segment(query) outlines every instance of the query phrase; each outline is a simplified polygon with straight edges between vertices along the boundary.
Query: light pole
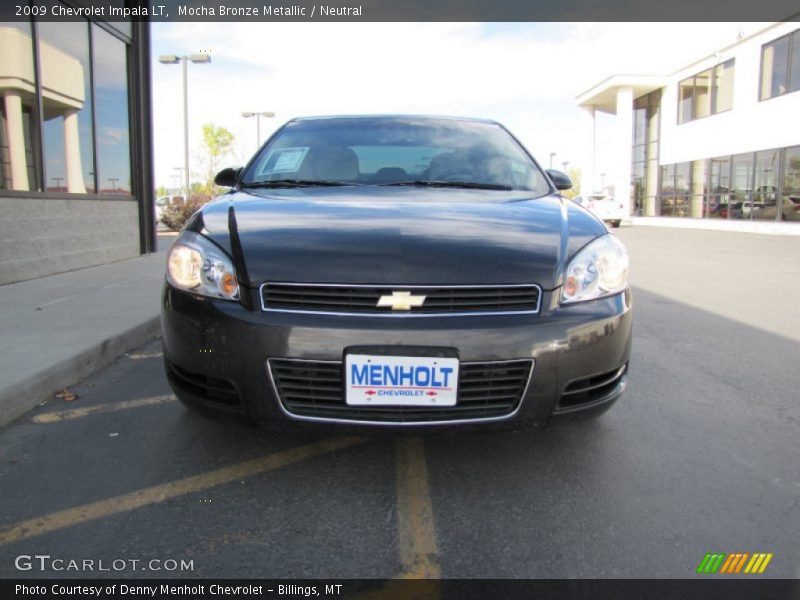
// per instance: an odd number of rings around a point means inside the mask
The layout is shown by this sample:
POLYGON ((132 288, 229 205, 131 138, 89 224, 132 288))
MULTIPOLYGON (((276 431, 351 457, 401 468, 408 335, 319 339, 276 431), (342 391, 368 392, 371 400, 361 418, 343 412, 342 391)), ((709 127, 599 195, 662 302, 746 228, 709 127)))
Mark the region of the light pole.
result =
MULTIPOLYGON (((185 167, 174 167, 175 170, 178 171, 178 176, 182 179, 183 179, 183 175, 182 171, 184 171, 185 167)), ((182 189, 182 194, 185 200, 188 198, 189 190, 187 186, 185 190, 182 189)), ((188 178, 188 176, 186 182, 188 186, 188 178)))
POLYGON ((561 163, 563 164, 562 165, 564 172, 566 172, 569 164, 569 161, 565 161, 561 163))
POLYGON ((262 116, 266 118, 273 118, 275 115, 275 113, 271 111, 264 111, 262 112, 243 112, 241 117, 248 118, 255 116, 257 124, 257 148, 260 148, 260 119, 262 116))
POLYGON ((604 181, 606 174, 607 173, 601 173, 601 188, 600 192, 603 193, 605 190, 604 181))
POLYGON ((211 62, 211 58, 209 54, 202 53, 182 56, 172 55, 163 55, 159 56, 159 63, 167 65, 183 63, 183 98, 184 120, 184 152, 185 198, 188 198, 190 185, 189 164, 188 99, 188 62, 190 61, 196 64, 206 64, 211 62))

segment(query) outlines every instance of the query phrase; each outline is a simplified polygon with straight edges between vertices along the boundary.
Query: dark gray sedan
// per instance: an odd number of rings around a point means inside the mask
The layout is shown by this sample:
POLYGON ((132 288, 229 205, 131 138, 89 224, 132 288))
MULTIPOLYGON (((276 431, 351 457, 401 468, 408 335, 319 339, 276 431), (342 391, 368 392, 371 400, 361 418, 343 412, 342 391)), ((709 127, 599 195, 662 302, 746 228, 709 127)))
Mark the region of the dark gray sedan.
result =
POLYGON ((167 377, 178 397, 189 405, 237 412, 260 424, 307 421, 368 426, 427 426, 501 423, 508 426, 543 424, 556 415, 596 415, 608 408, 624 391, 631 345, 632 314, 627 251, 596 217, 558 194, 572 185, 562 172, 544 171, 505 127, 490 121, 436 117, 368 116, 293 119, 272 136, 244 169, 226 169, 217 176, 217 183, 233 188, 195 214, 170 249, 161 311, 167 377))

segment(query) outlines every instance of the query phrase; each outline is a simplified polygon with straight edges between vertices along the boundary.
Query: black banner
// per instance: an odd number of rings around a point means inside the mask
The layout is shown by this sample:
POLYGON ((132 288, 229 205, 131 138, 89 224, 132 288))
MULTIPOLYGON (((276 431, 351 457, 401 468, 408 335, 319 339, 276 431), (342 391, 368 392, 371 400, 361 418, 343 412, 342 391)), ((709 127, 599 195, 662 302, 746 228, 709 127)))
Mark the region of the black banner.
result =
POLYGON ((477 0, 442 1, 418 0, 331 0, 320 3, 316 0, 156 0, 149 2, 138 0, 124 2, 117 0, 4 0, 0 5, 0 20, 36 19, 54 21, 90 18, 111 21, 149 20, 155 22, 201 21, 256 22, 310 21, 321 22, 380 22, 403 21, 430 22, 533 22, 557 21, 566 22, 595 21, 603 22, 618 21, 768 21, 797 20, 800 16, 798 0, 721 0, 717 2, 704 2, 696 0, 477 0))
POLYGON ((748 578, 680 580, 402 580, 144 580, 86 580, 0 580, 0 597, 4 600, 35 599, 46 600, 72 600, 93 598, 103 600, 146 600, 150 599, 193 600, 232 598, 247 600, 278 598, 285 600, 300 600, 308 598, 345 599, 420 599, 487 600, 560 599, 597 600, 634 598, 644 600, 800 600, 800 580, 785 580, 748 578))

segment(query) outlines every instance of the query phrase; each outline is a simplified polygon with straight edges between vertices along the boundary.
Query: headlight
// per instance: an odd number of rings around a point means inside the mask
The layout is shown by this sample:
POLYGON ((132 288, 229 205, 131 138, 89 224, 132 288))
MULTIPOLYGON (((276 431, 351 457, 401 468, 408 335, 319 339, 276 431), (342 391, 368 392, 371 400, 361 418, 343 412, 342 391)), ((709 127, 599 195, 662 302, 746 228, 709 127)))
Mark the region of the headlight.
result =
POLYGON ((205 237, 190 231, 184 231, 171 247, 168 256, 167 278, 170 284, 177 288, 206 296, 231 300, 239 300, 239 286, 231 259, 218 247, 205 237))
POLYGON ((629 261, 627 251, 623 244, 613 235, 607 234, 595 240, 582 249, 569 263, 561 295, 561 303, 569 303, 595 299, 616 294, 624 290, 627 286, 627 281, 629 261))

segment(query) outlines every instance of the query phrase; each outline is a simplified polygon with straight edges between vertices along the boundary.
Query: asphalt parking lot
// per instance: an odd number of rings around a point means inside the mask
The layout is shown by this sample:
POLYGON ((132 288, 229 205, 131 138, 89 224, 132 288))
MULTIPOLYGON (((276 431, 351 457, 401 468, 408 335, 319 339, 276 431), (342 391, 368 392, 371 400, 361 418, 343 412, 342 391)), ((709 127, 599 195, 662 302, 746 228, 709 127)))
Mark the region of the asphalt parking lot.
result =
POLYGON ((445 577, 452 578, 692 577, 706 552, 766 552, 774 555, 762 577, 800 577, 800 322, 800 238, 638 227, 618 231, 632 252, 635 317, 635 336, 628 391, 621 401, 601 419, 531 431, 410 436, 321 433, 265 433, 232 421, 212 421, 187 411, 172 396, 165 380, 158 341, 139 349, 74 388, 76 402, 50 401, 0 432, 0 577, 81 577, 85 576, 343 578, 445 577), (69 560, 140 560, 115 573, 15 569, 15 556, 38 554, 69 560), (191 570, 172 570, 170 561, 191 561, 191 570))

